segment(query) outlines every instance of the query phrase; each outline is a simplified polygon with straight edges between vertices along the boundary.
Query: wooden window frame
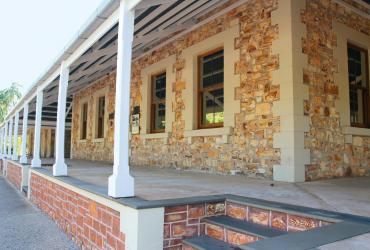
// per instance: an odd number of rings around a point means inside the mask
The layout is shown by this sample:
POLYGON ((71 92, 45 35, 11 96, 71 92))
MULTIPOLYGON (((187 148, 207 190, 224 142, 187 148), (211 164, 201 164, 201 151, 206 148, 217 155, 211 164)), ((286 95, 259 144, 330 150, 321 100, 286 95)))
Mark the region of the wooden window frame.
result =
MULTIPOLYGON (((152 74, 150 80, 151 80, 150 97, 150 133, 163 133, 165 132, 165 128, 163 129, 155 129, 155 113, 156 105, 158 104, 162 104, 167 105, 166 104, 167 94, 163 101, 156 102, 155 103, 153 99, 154 91, 154 79, 158 76, 164 74, 166 75, 166 82, 165 87, 166 85, 166 92, 167 90, 167 79, 166 70, 163 70, 156 73, 152 74)), ((168 107, 166 106, 166 110, 168 107)))
POLYGON ((95 125, 96 123, 95 130, 95 139, 104 139, 105 137, 106 123, 105 125, 106 120, 107 104, 107 99, 106 95, 98 95, 96 98, 96 108, 95 125), (102 137, 99 137, 99 110, 100 104, 99 102, 101 98, 103 98, 105 99, 104 110, 103 120, 102 125, 103 125, 102 132, 102 137))
MULTIPOLYGON (((198 68, 197 77, 198 82, 197 95, 197 121, 198 129, 202 129, 219 128, 224 126, 224 122, 208 124, 202 124, 202 117, 203 111, 202 98, 203 92, 207 91, 211 91, 216 89, 220 89, 220 85, 224 90, 224 82, 222 83, 217 83, 215 86, 204 88, 201 87, 201 77, 202 67, 201 60, 202 58, 215 53, 222 50, 224 51, 224 47, 223 46, 211 50, 205 53, 198 55, 197 62, 198 63, 197 70, 198 68)), ((225 65, 224 67, 224 74, 225 72, 225 65)))
POLYGON ((80 140, 85 140, 87 139, 88 131, 88 113, 89 107, 88 102, 83 102, 81 105, 81 109, 80 107, 81 113, 81 119, 80 126, 81 124, 80 133, 80 140), (84 125, 84 108, 85 104, 87 106, 86 111, 86 135, 84 139, 83 137, 83 131, 85 126, 84 125))
POLYGON ((347 60, 349 59, 348 50, 348 48, 352 48, 360 51, 365 53, 365 67, 366 71, 365 73, 367 77, 366 87, 362 87, 351 85, 348 81, 349 89, 349 93, 347 94, 350 94, 351 88, 356 90, 361 89, 363 92, 363 103, 362 103, 364 115, 364 123, 355 123, 351 122, 351 127, 368 128, 370 128, 370 98, 369 93, 370 95, 369 88, 369 84, 370 86, 369 79, 370 75, 369 74, 369 57, 368 52, 366 49, 353 44, 353 43, 348 42, 347 45, 347 60))

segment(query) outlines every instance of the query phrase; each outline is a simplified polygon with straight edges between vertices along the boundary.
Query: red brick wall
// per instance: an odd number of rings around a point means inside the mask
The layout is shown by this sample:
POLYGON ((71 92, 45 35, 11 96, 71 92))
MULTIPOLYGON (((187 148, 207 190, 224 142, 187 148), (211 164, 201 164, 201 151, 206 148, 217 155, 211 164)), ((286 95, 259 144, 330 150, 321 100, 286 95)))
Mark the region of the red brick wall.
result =
POLYGON ((15 164, 10 161, 8 161, 7 164, 7 178, 16 188, 20 190, 21 189, 22 181, 22 169, 19 165, 15 164))
POLYGON ((35 204, 52 218, 58 225, 71 238, 83 249, 125 249, 125 235, 120 230, 120 216, 119 212, 72 191, 46 179, 32 172, 30 185, 31 195, 30 199, 35 204))

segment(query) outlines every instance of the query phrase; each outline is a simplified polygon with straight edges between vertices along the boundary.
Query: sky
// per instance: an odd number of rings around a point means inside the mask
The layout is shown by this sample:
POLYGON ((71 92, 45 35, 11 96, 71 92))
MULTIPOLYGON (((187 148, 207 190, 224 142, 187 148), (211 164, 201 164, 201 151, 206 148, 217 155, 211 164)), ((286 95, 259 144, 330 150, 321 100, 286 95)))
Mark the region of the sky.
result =
POLYGON ((9 87, 13 81, 22 85, 22 93, 24 94, 54 60, 59 55, 62 50, 100 4, 103 0, 0 0, 0 89, 9 87))

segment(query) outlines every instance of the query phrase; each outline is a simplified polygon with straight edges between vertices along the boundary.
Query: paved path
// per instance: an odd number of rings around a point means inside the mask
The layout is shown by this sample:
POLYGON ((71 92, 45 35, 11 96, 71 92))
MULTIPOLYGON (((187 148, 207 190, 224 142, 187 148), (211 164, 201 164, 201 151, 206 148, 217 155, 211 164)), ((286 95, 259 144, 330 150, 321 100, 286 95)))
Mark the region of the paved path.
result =
POLYGON ((56 224, 45 215, 34 207, 15 190, 9 183, 5 181, 3 177, 0 177, 0 250, 10 250, 51 250, 78 249, 57 226, 56 224))

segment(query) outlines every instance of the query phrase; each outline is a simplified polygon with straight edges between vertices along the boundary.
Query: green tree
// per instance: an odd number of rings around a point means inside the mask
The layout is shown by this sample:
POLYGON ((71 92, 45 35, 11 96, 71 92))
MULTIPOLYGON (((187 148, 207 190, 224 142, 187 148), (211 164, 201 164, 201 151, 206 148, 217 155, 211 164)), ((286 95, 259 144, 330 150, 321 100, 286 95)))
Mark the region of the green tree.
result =
POLYGON ((0 91, 0 123, 2 123, 10 109, 14 106, 21 97, 21 90, 20 92, 21 85, 20 85, 16 83, 12 83, 12 85, 8 88, 1 90, 0 91))

